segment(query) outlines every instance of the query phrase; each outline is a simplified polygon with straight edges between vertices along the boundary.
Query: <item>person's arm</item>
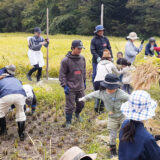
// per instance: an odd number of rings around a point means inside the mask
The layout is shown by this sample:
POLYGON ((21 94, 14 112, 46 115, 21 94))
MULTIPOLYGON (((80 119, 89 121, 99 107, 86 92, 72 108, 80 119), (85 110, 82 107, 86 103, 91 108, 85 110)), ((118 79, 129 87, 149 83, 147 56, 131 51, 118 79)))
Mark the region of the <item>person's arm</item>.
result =
MULTIPOLYGON (((160 55, 159 51, 156 51, 158 55, 160 55)), ((154 47, 157 47, 157 44, 155 43, 154 47)))
POLYGON ((84 71, 83 75, 84 79, 84 86, 86 90, 86 61, 84 57, 84 71))
POLYGON ((67 59, 63 59, 61 63, 61 65, 59 75, 59 80, 62 87, 65 87, 67 84, 67 72, 68 70, 67 59))
POLYGON ((95 59, 99 58, 99 55, 97 53, 95 43, 94 41, 96 40, 92 39, 91 44, 91 45, 90 49, 92 54, 95 59))
POLYGON ((39 50, 42 46, 42 44, 41 43, 37 45, 35 43, 33 38, 30 38, 29 43, 29 48, 33 50, 39 50))
POLYGON ((150 49, 149 44, 147 44, 145 50, 145 54, 147 57, 150 52, 150 49))
POLYGON ((145 155, 146 153, 145 158, 146 156, 148 160, 159 160, 160 158, 160 148, 156 142, 154 138, 153 138, 151 139, 150 139, 146 142, 144 146, 145 148, 145 155))
POLYGON ((114 74, 118 75, 118 76, 122 74, 122 70, 119 71, 115 65, 113 64, 112 70, 114 74))
POLYGON ((125 102, 129 100, 129 94, 122 90, 120 90, 121 92, 120 91, 121 99, 121 100, 125 102))
POLYGON ((160 47, 154 47, 154 50, 159 52, 160 51, 160 47))
POLYGON ((108 38, 106 38, 107 42, 107 48, 110 52, 113 59, 113 55, 111 47, 110 42, 108 38))
POLYGON ((79 101, 85 101, 83 102, 90 100, 94 98, 101 99, 100 96, 100 91, 95 91, 79 99, 79 101))

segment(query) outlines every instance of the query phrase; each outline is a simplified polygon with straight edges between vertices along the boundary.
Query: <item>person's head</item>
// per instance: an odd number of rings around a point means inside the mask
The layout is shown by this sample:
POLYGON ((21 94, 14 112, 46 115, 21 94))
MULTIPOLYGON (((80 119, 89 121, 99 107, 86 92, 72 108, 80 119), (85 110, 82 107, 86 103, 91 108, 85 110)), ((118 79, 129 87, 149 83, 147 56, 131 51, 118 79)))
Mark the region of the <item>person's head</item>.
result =
POLYGON ((38 37, 40 37, 41 33, 41 29, 39 27, 35 27, 34 30, 34 35, 38 37))
POLYGON ((97 25, 95 28, 95 29, 94 33, 98 35, 99 36, 103 36, 104 34, 104 29, 103 25, 97 25))
POLYGON ((149 39, 149 43, 152 45, 154 45, 156 41, 154 37, 152 37, 149 39))
POLYGON ((72 52, 73 55, 77 55, 77 56, 81 54, 82 49, 84 49, 83 44, 81 40, 74 40, 72 43, 72 44, 71 48, 72 52))
POLYGON ((15 75, 16 67, 16 66, 12 64, 12 65, 5 66, 5 68, 8 74, 13 75, 15 75))
POLYGON ((123 104, 122 104, 121 108, 121 112, 126 116, 126 118, 130 120, 128 124, 121 130, 123 130, 123 134, 121 140, 121 141, 128 142, 134 142, 134 136, 136 132, 136 127, 137 123, 142 122, 151 118, 154 116, 155 116, 155 110, 157 106, 157 103, 152 99, 151 98, 149 93, 145 91, 141 90, 136 90, 138 91, 134 91, 130 96, 128 101, 123 104))
POLYGON ((122 66, 122 68, 126 67, 127 66, 131 66, 131 63, 127 61, 128 60, 124 58, 120 58, 117 60, 117 64, 122 66))
POLYGON ((123 53, 122 52, 118 52, 117 55, 117 59, 122 58, 123 58, 123 53))
POLYGON ((138 39, 139 39, 139 38, 135 32, 130 32, 128 36, 127 35, 126 39, 131 41, 132 42, 133 42, 138 39))
POLYGON ((107 91, 105 92, 112 93, 116 92, 119 87, 120 89, 120 80, 118 76, 114 74, 108 74, 105 76, 105 80, 104 81, 100 83, 101 88, 104 88, 102 89, 107 91))
POLYGON ((110 51, 108 49, 104 49, 102 59, 100 60, 107 60, 112 61, 112 57, 110 51))

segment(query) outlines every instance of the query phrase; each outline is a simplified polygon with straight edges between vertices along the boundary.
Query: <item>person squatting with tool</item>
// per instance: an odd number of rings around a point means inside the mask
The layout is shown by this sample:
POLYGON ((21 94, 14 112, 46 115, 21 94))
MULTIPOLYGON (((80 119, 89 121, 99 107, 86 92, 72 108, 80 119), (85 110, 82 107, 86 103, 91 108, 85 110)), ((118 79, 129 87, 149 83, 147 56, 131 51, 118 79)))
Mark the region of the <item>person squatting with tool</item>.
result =
POLYGON ((42 68, 44 65, 43 53, 41 51, 42 46, 48 47, 49 43, 49 40, 47 39, 43 39, 45 38, 41 37, 41 29, 38 27, 37 26, 34 30, 34 36, 32 37, 28 37, 29 45, 28 55, 30 62, 33 67, 29 72, 28 71, 27 77, 29 81, 32 81, 32 77, 31 79, 32 74, 36 71, 38 71, 37 74, 37 82, 41 80, 40 79, 42 74, 42 68))
POLYGON ((120 81, 118 77, 116 75, 112 74, 107 74, 104 81, 100 83, 101 87, 101 89, 97 91, 91 93, 79 99, 80 102, 84 102, 93 98, 95 98, 103 100, 105 106, 108 113, 108 122, 107 127, 109 131, 110 141, 110 146, 111 158, 117 156, 116 147, 116 143, 117 133, 121 126, 121 125, 125 119, 125 117, 120 110, 121 106, 124 102, 128 101, 129 97, 129 96, 127 93, 120 89, 120 81))
POLYGON ((1 69, 1 71, 4 70, 5 72, 0 75, 1 78, 0 83, 0 136, 6 135, 7 134, 6 121, 5 115, 7 114, 11 105, 15 105, 16 109, 16 121, 18 124, 18 133, 21 141, 23 141, 25 138, 24 129, 25 131, 25 126, 26 116, 24 112, 24 107, 26 98, 26 94, 20 81, 14 77, 16 68, 14 65, 9 65, 11 66, 6 66, 5 68, 1 69))
POLYGON ((70 128, 71 123, 72 119, 73 112, 75 111, 75 115, 77 119, 81 122, 82 122, 82 118, 81 118, 80 114, 84 106, 84 102, 79 102, 78 99, 84 96, 84 91, 86 88, 86 63, 85 59, 81 54, 82 49, 84 48, 81 40, 74 40, 72 43, 71 50, 73 51, 69 51, 65 58, 62 60, 60 70, 59 76, 59 80, 61 85, 64 89, 65 95, 66 104, 65 108, 66 118, 66 128, 70 128), (76 103, 76 107, 75 109, 75 105, 76 103))

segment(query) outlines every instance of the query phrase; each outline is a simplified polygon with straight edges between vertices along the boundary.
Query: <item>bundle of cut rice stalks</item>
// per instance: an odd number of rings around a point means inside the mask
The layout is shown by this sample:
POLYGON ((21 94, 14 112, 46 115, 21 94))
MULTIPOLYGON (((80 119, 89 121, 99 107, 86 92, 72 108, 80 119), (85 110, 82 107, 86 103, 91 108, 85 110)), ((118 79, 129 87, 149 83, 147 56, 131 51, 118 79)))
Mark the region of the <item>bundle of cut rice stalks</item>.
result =
POLYGON ((136 70, 134 72, 132 76, 132 86, 134 89, 135 90, 140 90, 138 89, 145 90, 149 90, 153 84, 157 84, 160 79, 160 59, 156 58, 149 58, 151 59, 141 61, 141 63, 140 63, 136 66, 136 70))

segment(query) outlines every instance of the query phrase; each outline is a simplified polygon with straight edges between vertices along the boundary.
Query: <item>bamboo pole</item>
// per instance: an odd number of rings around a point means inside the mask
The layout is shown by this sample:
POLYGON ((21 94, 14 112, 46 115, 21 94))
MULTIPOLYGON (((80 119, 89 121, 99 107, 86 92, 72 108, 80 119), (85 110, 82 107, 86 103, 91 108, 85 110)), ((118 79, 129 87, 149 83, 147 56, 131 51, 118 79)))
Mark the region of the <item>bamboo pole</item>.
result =
MULTIPOLYGON (((47 46, 47 53, 46 66, 46 78, 48 81, 48 77, 49 63, 49 48, 47 46)), ((49 12, 47 7, 47 38, 48 40, 49 28, 49 12)))
POLYGON ((101 19, 100 24, 103 25, 103 21, 104 17, 103 19, 104 15, 104 6, 105 5, 101 4, 101 19))

